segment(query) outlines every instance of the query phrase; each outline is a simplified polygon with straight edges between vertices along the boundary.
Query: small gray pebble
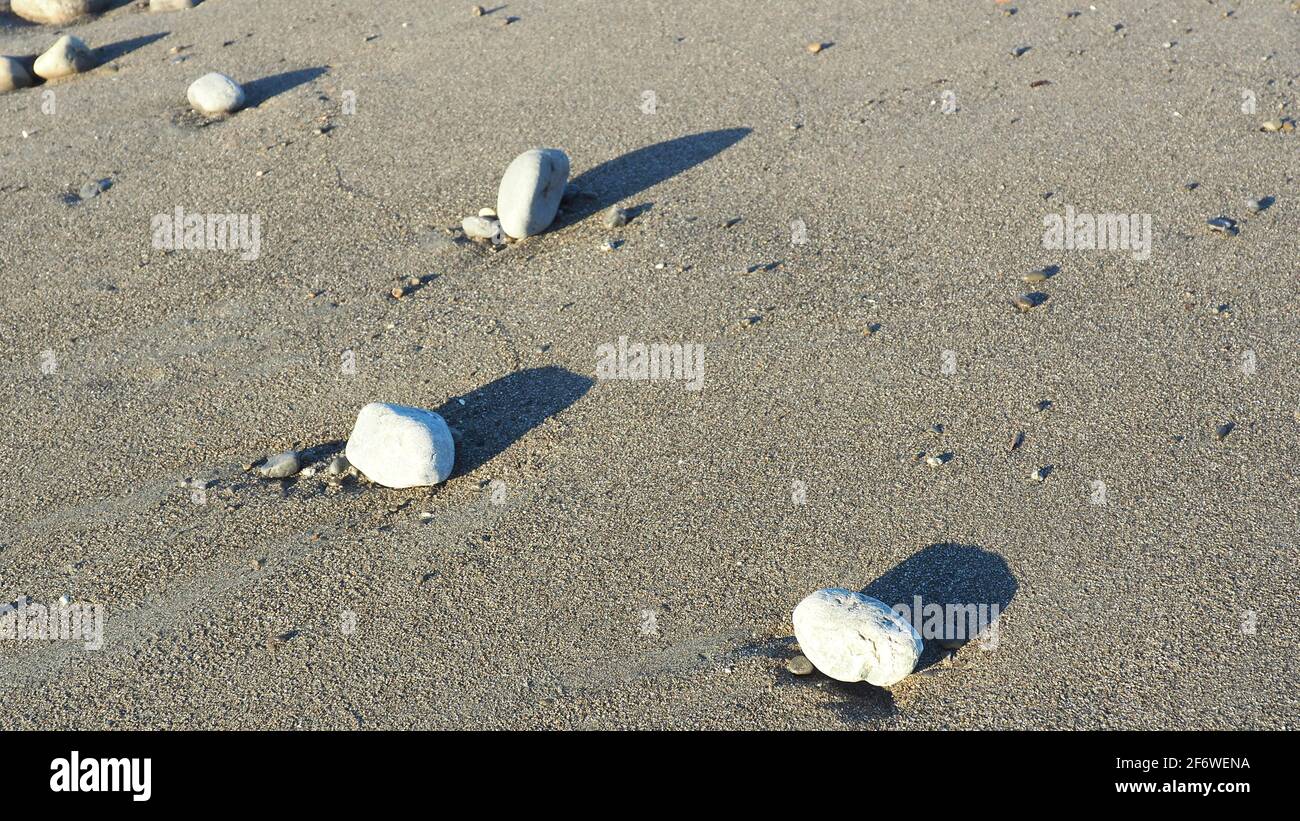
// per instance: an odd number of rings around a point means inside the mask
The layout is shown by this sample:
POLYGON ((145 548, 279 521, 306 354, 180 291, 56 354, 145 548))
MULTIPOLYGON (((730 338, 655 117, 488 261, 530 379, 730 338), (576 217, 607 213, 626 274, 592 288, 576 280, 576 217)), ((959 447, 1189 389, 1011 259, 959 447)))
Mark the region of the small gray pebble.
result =
POLYGON ((85 200, 91 199, 99 195, 103 191, 107 190, 111 184, 109 180, 106 179, 102 180, 92 180, 82 185, 78 193, 80 199, 85 200))
POLYGON ((350 464, 345 455, 337 455, 331 461, 328 467, 328 475, 337 476, 345 474, 350 468, 350 464))
POLYGON ((616 228, 624 226, 629 222, 629 213, 626 209, 615 206, 609 209, 606 213, 604 220, 605 227, 610 228, 616 228))
POLYGON ((285 478, 295 475, 300 469, 298 454, 294 451, 287 451, 268 457, 259 470, 262 476, 269 478, 285 478))
POLYGON ((1236 235, 1238 230, 1236 221, 1229 218, 1220 216, 1208 219, 1207 224, 1212 231, 1228 235, 1236 235))
POLYGON ((791 673, 795 675, 802 676, 811 674, 814 670, 813 664, 804 655, 797 655, 788 661, 785 668, 791 673))

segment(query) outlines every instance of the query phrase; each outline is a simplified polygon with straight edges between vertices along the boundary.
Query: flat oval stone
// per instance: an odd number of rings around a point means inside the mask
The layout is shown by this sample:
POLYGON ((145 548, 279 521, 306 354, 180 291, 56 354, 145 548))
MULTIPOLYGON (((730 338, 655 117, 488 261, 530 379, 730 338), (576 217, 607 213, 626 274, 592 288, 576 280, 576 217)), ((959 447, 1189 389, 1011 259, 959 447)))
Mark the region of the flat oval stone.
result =
POLYGON ((813 672, 814 666, 805 655, 796 655, 786 663, 786 669, 794 675, 801 676, 808 675, 813 672))
POLYGON ((827 588, 811 593, 792 612, 795 635, 805 656, 824 674, 839 681, 850 682, 864 681, 877 686, 890 687, 911 673, 924 648, 922 639, 910 623, 881 601, 862 594, 839 588, 827 588))
POLYGON ((473 216, 465 218, 462 222, 462 229, 467 237, 474 239, 481 239, 490 240, 497 244, 502 241, 500 224, 497 219, 483 216, 473 216))
POLYGON ((81 39, 74 36, 66 35, 58 40, 44 53, 37 58, 34 65, 34 70, 37 75, 48 80, 55 79, 86 71, 94 67, 96 60, 93 52, 81 39))
POLYGON ((32 85, 32 78, 22 63, 16 57, 0 56, 0 93, 7 92, 32 85))
POLYGON ((245 93, 238 83, 224 74, 214 72, 203 76, 192 83, 187 92, 188 101, 195 110, 202 114, 209 115, 229 113, 237 110, 243 106, 245 99, 245 93))
POLYGON ((86 15, 104 10, 110 0, 12 0, 11 9, 14 14, 30 21, 47 25, 63 25, 86 15))
POLYGON ((372 481, 391 488, 404 488, 439 484, 450 476, 455 460, 455 445, 446 421, 434 411, 394 404, 376 402, 365 405, 359 413, 345 450, 348 461, 372 481))
POLYGON ((298 454, 291 450, 267 457, 264 463, 259 469, 259 473, 266 478, 287 478, 299 473, 300 465, 298 454))
POLYGON ((195 0, 150 0, 149 8, 150 12, 157 13, 179 11, 194 8, 195 4, 195 0))
POLYGON ((518 239, 537 234, 545 230, 554 219, 564 193, 570 168, 568 156, 560 149, 542 148, 523 152, 508 165, 499 187, 496 211, 503 230, 511 237, 518 239))

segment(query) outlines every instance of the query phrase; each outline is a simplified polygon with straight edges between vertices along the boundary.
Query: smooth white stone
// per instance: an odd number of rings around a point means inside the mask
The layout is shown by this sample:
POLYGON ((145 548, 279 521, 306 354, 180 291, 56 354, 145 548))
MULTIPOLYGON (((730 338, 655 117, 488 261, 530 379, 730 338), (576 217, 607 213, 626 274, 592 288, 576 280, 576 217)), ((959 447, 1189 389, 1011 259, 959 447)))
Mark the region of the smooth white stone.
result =
POLYGON ((347 460, 372 481, 393 488, 435 485, 445 481, 451 474, 455 458, 455 447, 452 435, 445 420, 433 411, 387 403, 370 403, 361 409, 345 449, 347 460))
POLYGON ((804 655, 822 672, 832 678, 846 682, 866 681, 871 684, 884 687, 893 685, 911 673, 925 646, 912 625, 883 602, 862 594, 839 588, 817 590, 800 602, 792 614, 795 634, 804 655))
POLYGON ((93 52, 81 39, 74 36, 66 35, 58 40, 34 62, 34 70, 37 75, 48 80, 55 79, 86 71, 95 66, 95 57, 93 52))
POLYGON ((99 12, 108 4, 108 0, 12 0, 12 13, 30 21, 48 25, 63 25, 91 13, 99 12))
POLYGON ((196 4, 194 0, 150 0, 150 11, 155 13, 179 11, 194 8, 196 4))
POLYGON ((516 157, 508 166, 499 186, 496 210, 503 229, 509 236, 518 239, 537 234, 545 230, 554 219, 566 186, 570 166, 568 157, 562 150, 545 148, 527 151, 516 157))
POLYGON ((495 244, 501 244, 503 240, 501 225, 497 219, 481 216, 472 216, 465 218, 462 222, 462 229, 468 238, 475 239, 485 239, 490 240, 495 244))
POLYGON ((237 110, 243 106, 245 99, 245 93, 238 83, 226 75, 214 72, 199 78, 190 85, 187 94, 188 101, 195 110, 206 115, 229 113, 237 110))

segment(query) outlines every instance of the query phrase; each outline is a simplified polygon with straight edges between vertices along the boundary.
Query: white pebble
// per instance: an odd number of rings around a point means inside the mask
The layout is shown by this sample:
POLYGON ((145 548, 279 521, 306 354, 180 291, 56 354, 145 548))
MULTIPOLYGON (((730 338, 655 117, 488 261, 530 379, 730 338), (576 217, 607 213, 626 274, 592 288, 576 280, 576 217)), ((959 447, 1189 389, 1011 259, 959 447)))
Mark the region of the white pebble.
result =
POLYGON ((924 648, 921 637, 907 620, 877 599, 841 588, 829 588, 816 591, 800 602, 793 612, 794 631, 803 653, 821 672, 837 680, 847 682, 865 681, 877 686, 890 687, 911 673, 924 648))
POLYGON ((245 101, 245 91, 231 78, 223 74, 214 72, 203 76, 190 85, 187 93, 188 101, 197 112, 207 115, 230 113, 242 107, 245 101))
POLYGON ((483 216, 472 216, 465 218, 462 222, 462 229, 467 237, 474 239, 481 239, 490 240, 495 244, 501 244, 504 240, 500 222, 496 219, 483 216))
POLYGON ((93 67, 96 61, 92 51, 80 38, 66 35, 57 40, 49 49, 38 57, 34 64, 34 70, 37 75, 48 80, 55 79, 86 71, 93 67))
POLYGON ((108 0, 12 0, 11 9, 15 15, 30 21, 47 25, 64 25, 88 14, 102 11, 108 4, 108 0))
POLYGON ((401 488, 439 484, 450 476, 455 460, 455 447, 451 433, 444 419, 435 412, 418 408, 378 402, 367 404, 359 413, 345 450, 348 461, 373 482, 392 488, 401 488))
POLYGON ((499 186, 496 210, 505 233, 517 239, 537 234, 545 230, 554 219, 566 186, 570 165, 567 155, 560 149, 543 148, 527 151, 514 158, 507 168, 499 186))

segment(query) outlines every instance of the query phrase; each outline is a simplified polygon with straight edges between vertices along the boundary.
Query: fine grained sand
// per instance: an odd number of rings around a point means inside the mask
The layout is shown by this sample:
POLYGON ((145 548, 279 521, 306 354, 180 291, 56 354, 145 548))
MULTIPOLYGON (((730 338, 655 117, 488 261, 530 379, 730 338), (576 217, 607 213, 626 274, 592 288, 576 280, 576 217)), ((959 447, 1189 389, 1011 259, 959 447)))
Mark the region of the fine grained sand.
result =
MULTIPOLYGON (((1010 17, 996 3, 512 3, 481 18, 465 3, 210 0, 193 11, 154 16, 128 5, 67 28, 109 57, 89 75, 0 96, 0 414, 0 593, 103 604, 106 647, 91 653, 70 642, 0 641, 3 728, 443 728, 447 727, 1282 728, 1297 724, 1298 308, 1297 138, 1256 128, 1297 108, 1296 16, 1285 2, 1025 3, 1010 17), (793 605, 825 585, 906 601, 916 592, 1005 605, 996 650, 968 646, 888 690, 787 674, 793 605), (341 446, 360 407, 376 399, 439 409, 465 434, 455 476, 437 489, 395 491, 354 483, 329 493, 322 473, 280 486, 242 467, 294 446, 324 461, 341 446), (562 146, 587 192, 556 229, 494 254, 443 232, 493 202, 500 173, 519 151, 562 146), (593 382, 596 347, 620 338, 706 345, 704 389, 673 382, 593 382), (151 248, 150 218, 176 209, 260 216, 261 256, 151 248), (1043 215, 1078 211, 1153 215, 1153 254, 1042 249, 1043 215), (211 126, 185 112, 187 84, 212 70, 245 83, 250 108, 211 126), (1046 303, 1021 316, 1010 307, 1024 272, 1056 264, 1046 303), (595 209, 618 202, 641 211, 626 228, 607 231, 595 209), (1239 237, 1213 236, 1204 221, 1220 213, 1243 221, 1239 237), (212 481, 203 505, 177 483, 190 476, 212 481), (913 461, 917 451, 955 454, 941 469, 913 461), (102 178, 112 186, 84 203, 69 195, 102 178), (1249 196, 1277 198, 1257 217, 1241 206, 1249 196), (401 301, 389 292, 410 276, 422 281, 401 301), (793 221, 806 224, 807 244, 791 244, 793 221)), ((0 53, 36 55, 58 34, 4 17, 0 53)))

